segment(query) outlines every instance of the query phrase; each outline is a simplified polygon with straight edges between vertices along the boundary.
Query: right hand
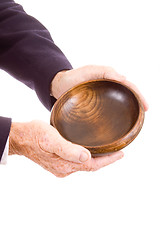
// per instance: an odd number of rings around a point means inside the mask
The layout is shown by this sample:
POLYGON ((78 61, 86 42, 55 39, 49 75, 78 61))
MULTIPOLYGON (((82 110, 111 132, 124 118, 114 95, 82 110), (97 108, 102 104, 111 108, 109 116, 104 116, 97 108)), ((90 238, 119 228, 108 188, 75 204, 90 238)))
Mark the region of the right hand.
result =
POLYGON ((62 94, 68 90, 76 85, 90 80, 103 79, 113 79, 118 81, 126 85, 135 91, 138 95, 141 100, 144 107, 144 110, 147 111, 148 109, 148 105, 145 99, 141 93, 138 89, 133 83, 126 80, 125 76, 123 76, 118 73, 111 67, 107 66, 88 65, 80 68, 64 71, 58 72, 54 78, 51 83, 51 95, 58 99, 62 94))
POLYGON ((9 155, 14 154, 23 155, 37 163, 47 170, 54 174, 55 176, 60 177, 64 177, 74 172, 79 171, 94 171, 99 169, 110 164, 123 157, 123 152, 119 151, 120 152, 113 153, 103 157, 99 157, 93 158, 88 150, 83 147, 79 145, 74 144, 64 139, 58 132, 55 128, 41 121, 34 121, 26 123, 12 123, 11 128, 9 139, 9 155))

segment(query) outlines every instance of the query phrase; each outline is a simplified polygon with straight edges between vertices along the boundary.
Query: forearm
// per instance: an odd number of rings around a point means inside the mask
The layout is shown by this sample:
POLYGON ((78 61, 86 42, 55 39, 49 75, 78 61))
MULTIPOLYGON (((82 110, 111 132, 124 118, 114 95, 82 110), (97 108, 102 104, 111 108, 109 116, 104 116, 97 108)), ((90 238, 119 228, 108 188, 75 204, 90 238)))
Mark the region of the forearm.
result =
POLYGON ((57 73, 65 69, 72 69, 71 65, 66 58, 59 48, 55 45, 49 33, 45 27, 38 21, 34 18, 26 14, 22 7, 13 1, 4 1, 0 0, 0 68, 6 71, 13 76, 31 88, 35 90, 39 98, 46 108, 50 110, 55 100, 55 99, 50 97, 50 85, 52 80, 57 73))
POLYGON ((9 155, 11 155, 16 154, 21 155, 21 149, 24 144, 24 136, 25 138, 24 130, 26 126, 25 127, 23 123, 12 123, 11 126, 9 137, 9 155))
MULTIPOLYGON (((31 122, 12 122, 9 137, 9 155, 15 155, 13 154, 19 155, 23 155, 27 157, 28 157, 29 153, 31 156, 32 152, 32 144, 31 144, 34 139, 33 138, 31 126, 31 122)), ((34 150, 33 153, 34 155, 34 150)))

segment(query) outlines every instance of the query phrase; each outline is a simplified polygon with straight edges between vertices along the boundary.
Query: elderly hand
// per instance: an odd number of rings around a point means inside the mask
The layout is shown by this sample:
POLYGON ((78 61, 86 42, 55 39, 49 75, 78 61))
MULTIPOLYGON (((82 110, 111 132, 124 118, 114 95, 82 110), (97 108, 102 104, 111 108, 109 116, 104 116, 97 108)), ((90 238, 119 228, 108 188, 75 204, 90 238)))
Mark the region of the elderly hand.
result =
POLYGON ((114 162, 119 159, 123 157, 123 153, 119 151, 111 155, 105 156, 107 157, 92 158, 90 152, 86 149, 81 146, 77 145, 65 140, 58 132, 55 128, 41 121, 33 121, 26 123, 12 123, 9 140, 10 144, 9 150, 9 154, 14 154, 23 155, 37 163, 47 170, 54 174, 55 176, 60 177, 64 177, 74 172, 79 171, 94 171, 109 164, 114 162))
POLYGON ((55 98, 59 98, 61 95, 72 87, 82 82, 99 79, 111 79, 116 80, 122 82, 135 91, 139 96, 144 106, 145 111, 149 110, 148 109, 148 105, 146 101, 140 92, 134 84, 128 81, 127 81, 125 77, 117 73, 113 68, 105 66, 100 66, 88 65, 90 66, 86 66, 76 69, 65 71, 60 72, 56 75, 51 84, 51 93, 55 98))
MULTIPOLYGON (((88 150, 81 146, 72 143, 66 140, 60 135, 56 129, 49 125, 41 121, 33 121, 28 123, 12 123, 9 140, 9 154, 16 154, 23 155, 27 157, 40 165, 55 175, 55 176, 62 177, 68 176, 70 174, 77 171, 94 171, 99 169, 110 164, 123 157, 123 152, 119 151, 102 157, 97 157, 93 158, 88 150)), ((147 110, 148 106, 145 100, 136 87, 130 82, 126 81, 125 77, 119 74, 110 67, 98 66, 86 66, 82 68, 59 72, 54 78, 51 84, 51 93, 55 98, 59 98, 62 94, 70 88, 82 82, 94 79, 114 79, 120 81, 125 82, 125 84, 132 88, 137 92, 141 99, 145 110, 147 110)))

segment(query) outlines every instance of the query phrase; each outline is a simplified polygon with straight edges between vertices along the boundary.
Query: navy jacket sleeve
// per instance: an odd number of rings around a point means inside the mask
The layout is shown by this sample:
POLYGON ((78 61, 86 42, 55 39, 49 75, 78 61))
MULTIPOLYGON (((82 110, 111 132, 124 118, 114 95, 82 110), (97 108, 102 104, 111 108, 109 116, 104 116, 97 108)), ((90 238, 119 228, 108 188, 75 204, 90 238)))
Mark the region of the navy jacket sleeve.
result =
POLYGON ((11 123, 11 119, 9 118, 0 117, 0 160, 1 162, 1 158, 3 154, 3 153, 8 137, 10 130, 11 123))
MULTIPOLYGON (((65 69, 69 69, 73 68, 60 49, 56 46, 52 39, 50 34, 47 30, 41 23, 31 16, 27 15, 22 6, 16 3, 12 0, 0 0, 0 68, 10 74, 18 80, 22 82, 32 89, 36 91, 38 97, 44 106, 50 111, 56 99, 50 96, 50 84, 53 78, 56 74, 58 72, 65 69)), ((0 117, 0 159, 3 152, 6 140, 6 136, 8 136, 11 122, 10 120, 0 117)))

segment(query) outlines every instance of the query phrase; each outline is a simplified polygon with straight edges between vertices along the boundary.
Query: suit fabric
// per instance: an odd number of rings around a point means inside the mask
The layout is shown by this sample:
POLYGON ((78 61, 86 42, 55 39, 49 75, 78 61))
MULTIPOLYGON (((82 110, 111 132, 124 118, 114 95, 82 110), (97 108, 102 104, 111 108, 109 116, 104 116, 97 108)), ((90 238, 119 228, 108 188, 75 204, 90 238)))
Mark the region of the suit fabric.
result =
MULTIPOLYGON (((39 99, 44 106, 50 111, 56 99, 50 96, 50 85, 53 78, 59 71, 66 69, 71 69, 72 67, 68 60, 59 48, 55 44, 49 32, 41 23, 31 16, 28 15, 24 10, 22 6, 16 3, 12 0, 0 0, 0 69, 1 69, 7 72, 15 78, 23 83, 35 91, 39 99)), ((11 124, 11 118, 0 117, 0 159, 1 159, 6 142, 9 135, 11 124)))

